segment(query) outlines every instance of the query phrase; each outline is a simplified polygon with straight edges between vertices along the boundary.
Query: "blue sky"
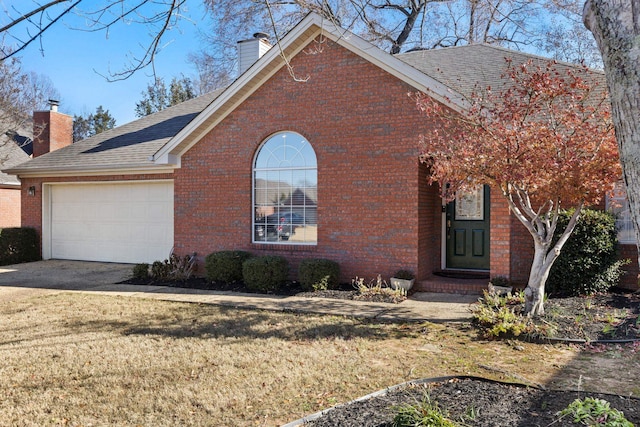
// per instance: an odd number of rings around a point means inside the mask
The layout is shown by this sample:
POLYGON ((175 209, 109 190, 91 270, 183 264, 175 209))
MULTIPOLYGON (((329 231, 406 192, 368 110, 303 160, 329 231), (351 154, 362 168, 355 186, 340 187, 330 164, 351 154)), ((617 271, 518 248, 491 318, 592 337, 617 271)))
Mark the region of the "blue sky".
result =
MULTIPOLYGON (((82 22, 72 18, 54 25, 44 36, 42 43, 34 42, 19 54, 24 71, 34 71, 49 77, 60 94, 60 111, 71 115, 92 113, 101 104, 116 120, 118 126, 136 119, 135 105, 142 97, 142 93, 153 80, 151 68, 139 71, 132 77, 124 81, 108 82, 102 75, 120 71, 128 64, 131 53, 139 52, 141 43, 148 39, 149 29, 142 25, 118 23, 108 35, 104 32, 93 33, 73 30, 69 26, 81 26, 82 22)), ((156 73, 168 83, 173 76, 195 77, 195 69, 187 60, 188 54, 200 50, 202 42, 197 30, 203 30, 206 21, 201 1, 187 1, 186 19, 181 19, 177 27, 170 30, 163 38, 163 48, 156 59, 156 73)), ((8 22, 4 11, 16 4, 22 12, 34 3, 30 0, 0 0, 0 25, 8 22)))

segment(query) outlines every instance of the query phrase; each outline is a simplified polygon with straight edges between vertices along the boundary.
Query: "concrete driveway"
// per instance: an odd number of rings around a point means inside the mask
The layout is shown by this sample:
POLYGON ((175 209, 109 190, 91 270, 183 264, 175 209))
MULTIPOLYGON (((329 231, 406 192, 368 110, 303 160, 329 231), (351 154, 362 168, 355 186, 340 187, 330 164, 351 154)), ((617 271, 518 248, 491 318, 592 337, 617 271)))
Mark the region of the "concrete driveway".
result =
POLYGON ((0 267, 0 301, 5 301, 29 297, 38 294, 51 293, 63 290, 81 290, 86 291, 103 289, 106 285, 111 286, 132 276, 132 264, 122 264, 58 260, 48 260, 0 267))

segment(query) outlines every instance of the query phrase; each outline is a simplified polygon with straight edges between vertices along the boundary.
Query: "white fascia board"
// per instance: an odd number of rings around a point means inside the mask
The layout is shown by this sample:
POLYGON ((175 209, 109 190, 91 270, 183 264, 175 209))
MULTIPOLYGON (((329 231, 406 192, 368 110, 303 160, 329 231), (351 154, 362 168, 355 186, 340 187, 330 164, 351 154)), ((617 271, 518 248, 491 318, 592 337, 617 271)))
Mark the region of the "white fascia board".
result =
MULTIPOLYGON (((315 13, 310 13, 282 39, 251 67, 237 79, 193 120, 161 148, 152 158, 156 164, 180 164, 178 158, 200 140, 238 105, 251 95, 263 83, 286 64, 280 53, 285 52, 312 27, 316 26, 318 30, 306 35, 307 39, 312 40, 321 34, 396 77, 457 111, 463 111, 469 106, 464 97, 450 88, 348 31, 339 27, 315 13), (208 118, 252 83, 254 87, 246 92, 237 100, 213 123, 198 131, 208 118), (261 77, 259 81, 254 81, 265 68, 274 61, 278 63, 269 74, 261 77), (188 146, 176 151, 180 143, 196 132, 199 132, 188 146)), ((299 48, 289 53, 291 58, 306 47, 306 43, 301 43, 299 48)))
POLYGON ((156 154, 150 157, 150 160, 155 162, 155 164, 166 165, 171 165, 176 168, 180 168, 181 164, 181 159, 178 155, 170 153, 166 153, 159 157, 157 156, 160 154, 156 154))
POLYGON ((60 177, 95 176, 120 175, 141 175, 162 174, 173 173, 175 168, 173 165, 165 166, 159 166, 155 165, 151 167, 146 166, 130 166, 126 168, 116 168, 112 167, 98 168, 71 168, 27 170, 14 170, 14 174, 22 178, 60 177))

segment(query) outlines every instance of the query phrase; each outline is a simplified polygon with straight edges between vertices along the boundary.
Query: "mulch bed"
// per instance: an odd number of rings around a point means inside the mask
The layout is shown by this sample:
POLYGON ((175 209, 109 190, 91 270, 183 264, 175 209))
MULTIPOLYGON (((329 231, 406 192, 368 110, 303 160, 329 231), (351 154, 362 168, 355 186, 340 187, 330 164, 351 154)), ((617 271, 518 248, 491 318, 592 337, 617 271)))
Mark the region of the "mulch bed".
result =
POLYGON ((325 412, 321 417, 303 424, 310 427, 390 427, 398 406, 419 403, 428 396, 431 402, 438 405, 449 419, 466 426, 498 427, 513 426, 523 427, 562 426, 576 426, 569 418, 559 419, 558 413, 576 399, 591 397, 607 400, 613 408, 622 411, 627 419, 635 425, 640 425, 640 400, 634 398, 575 391, 547 391, 535 388, 470 378, 456 378, 449 380, 428 384, 403 387, 380 396, 337 407, 325 412))
POLYGON ((614 342, 640 340, 640 298, 637 294, 629 293, 611 293, 584 297, 552 298, 545 302, 545 317, 533 320, 541 324, 551 325, 553 330, 553 336, 558 339, 614 342))

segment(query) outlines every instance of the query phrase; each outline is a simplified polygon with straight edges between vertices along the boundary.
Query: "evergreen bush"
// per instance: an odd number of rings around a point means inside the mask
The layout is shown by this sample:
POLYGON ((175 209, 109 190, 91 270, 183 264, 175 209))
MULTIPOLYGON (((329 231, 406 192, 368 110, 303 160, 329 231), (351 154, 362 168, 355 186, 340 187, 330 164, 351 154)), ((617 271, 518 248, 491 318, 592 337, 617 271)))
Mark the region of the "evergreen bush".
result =
POLYGON ((247 287, 252 290, 262 292, 272 292, 276 290, 286 282, 289 272, 289 266, 287 261, 284 257, 278 256, 262 256, 258 257, 253 257, 245 260, 242 267, 243 279, 247 287))
POLYGON ((136 279, 141 280, 145 280, 149 279, 150 276, 149 271, 149 267, 150 267, 148 263, 140 263, 133 266, 133 278, 136 279))
POLYGON ((243 280, 243 262, 252 257, 252 254, 242 251, 220 251, 209 254, 205 259, 205 265, 206 277, 208 281, 215 282, 231 283, 243 280))
POLYGON ((27 262, 36 261, 41 259, 38 232, 33 228, 26 228, 8 228, 0 229, 0 265, 7 265, 27 262))
POLYGON ((169 265, 168 260, 162 261, 153 261, 151 268, 151 277, 155 280, 159 280, 159 281, 171 279, 171 269, 169 265))
POLYGON ((303 289, 311 291, 334 289, 339 285, 340 269, 338 262, 326 259, 306 259, 301 261, 298 270, 298 279, 303 289))
MULTIPOLYGON (((574 231, 563 247, 560 255, 552 267, 546 286, 546 292, 553 296, 566 296, 589 295, 600 292, 604 292, 617 285, 623 273, 622 266, 626 264, 629 260, 619 260, 617 249, 617 233, 614 216, 608 212, 590 209, 583 209, 574 231)), ((561 213, 555 235, 554 244, 565 229, 574 210, 569 210, 561 213)))

